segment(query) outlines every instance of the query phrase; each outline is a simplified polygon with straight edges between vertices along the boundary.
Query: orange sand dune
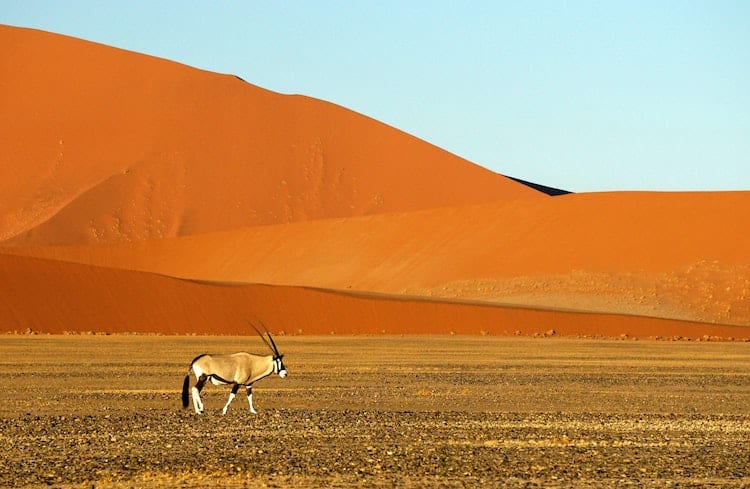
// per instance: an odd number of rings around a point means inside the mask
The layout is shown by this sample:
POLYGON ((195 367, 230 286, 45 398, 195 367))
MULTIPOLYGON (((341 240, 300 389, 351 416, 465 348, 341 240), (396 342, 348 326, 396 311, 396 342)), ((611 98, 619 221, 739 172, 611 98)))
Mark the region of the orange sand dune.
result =
POLYGON ((750 235, 743 226, 750 221, 750 192, 678 193, 621 192, 550 197, 362 115, 320 100, 272 93, 229 76, 199 70, 164 60, 36 30, 0 26, 0 104, 3 108, 0 135, 0 330, 248 333, 243 319, 258 315, 277 330, 300 333, 534 333, 554 330, 561 334, 746 337, 750 320, 750 235))
POLYGON ((587 335, 702 338, 706 336, 741 339, 750 338, 750 328, 608 314, 595 314, 413 299, 370 295, 358 295, 303 288, 256 285, 230 286, 202 284, 141 272, 110 269, 18 256, 0 254, 0 331, 30 331, 46 333, 79 332, 108 332, 240 334, 251 333, 245 320, 259 318, 275 332, 291 334, 546 334, 587 335))
POLYGON ((301 96, 285 96, 250 85, 233 76, 215 74, 157 58, 35 30, 0 25, 0 104, 3 108, 0 135, 0 242, 25 245, 74 244, 157 239, 247 226, 418 209, 543 195, 533 189, 487 170, 379 122, 330 103, 301 96))
POLYGON ((750 222, 750 192, 682 193, 620 193, 576 194, 560 197, 437 209, 408 213, 370 216, 241 229, 228 232, 157 241, 105 246, 7 249, 12 252, 120 268, 130 268, 183 278, 230 283, 261 283, 488 301, 581 310, 635 314, 701 321, 750 325, 750 235, 739 223, 750 222))

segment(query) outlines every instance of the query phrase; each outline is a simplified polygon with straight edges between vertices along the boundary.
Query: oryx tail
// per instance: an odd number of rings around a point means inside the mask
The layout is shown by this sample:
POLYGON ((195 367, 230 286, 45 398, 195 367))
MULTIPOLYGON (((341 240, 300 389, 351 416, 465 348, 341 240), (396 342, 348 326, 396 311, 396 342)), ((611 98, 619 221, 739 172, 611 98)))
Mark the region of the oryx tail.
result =
POLYGON ((188 373, 184 379, 182 391, 182 402, 183 408, 187 408, 189 404, 189 399, 190 377, 190 373, 188 373))

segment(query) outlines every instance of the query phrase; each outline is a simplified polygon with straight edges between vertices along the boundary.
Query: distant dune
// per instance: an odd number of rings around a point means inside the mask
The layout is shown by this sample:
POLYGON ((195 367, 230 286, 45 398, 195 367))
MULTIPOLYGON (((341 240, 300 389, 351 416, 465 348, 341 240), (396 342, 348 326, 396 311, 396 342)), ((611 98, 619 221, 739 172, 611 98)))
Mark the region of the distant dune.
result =
POLYGON ((257 316, 288 334, 450 334, 530 334, 550 332, 565 334, 750 338, 750 236, 742 225, 750 220, 750 192, 621 192, 573 194, 493 173, 403 132, 336 105, 306 97, 275 94, 232 77, 203 71, 165 60, 40 31, 0 26, 0 72, 3 82, 0 100, 7 113, 0 125, 0 246, 0 331, 81 331, 246 334, 245 319, 257 316))

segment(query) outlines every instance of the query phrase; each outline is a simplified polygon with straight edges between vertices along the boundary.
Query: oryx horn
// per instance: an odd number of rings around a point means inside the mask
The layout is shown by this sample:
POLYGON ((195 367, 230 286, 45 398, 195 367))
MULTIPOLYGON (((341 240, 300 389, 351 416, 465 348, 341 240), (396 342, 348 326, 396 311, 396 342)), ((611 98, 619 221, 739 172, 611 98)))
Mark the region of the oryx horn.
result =
POLYGON ((270 333, 265 325, 259 318, 258 320, 262 326, 266 333, 270 342, 267 340, 254 324, 249 321, 248 322, 253 328, 260 337, 269 348, 275 356, 281 356, 270 333))
POLYGON ((268 330, 266 330, 267 335, 273 347, 275 354, 280 357, 281 355, 272 337, 272 336, 268 330))

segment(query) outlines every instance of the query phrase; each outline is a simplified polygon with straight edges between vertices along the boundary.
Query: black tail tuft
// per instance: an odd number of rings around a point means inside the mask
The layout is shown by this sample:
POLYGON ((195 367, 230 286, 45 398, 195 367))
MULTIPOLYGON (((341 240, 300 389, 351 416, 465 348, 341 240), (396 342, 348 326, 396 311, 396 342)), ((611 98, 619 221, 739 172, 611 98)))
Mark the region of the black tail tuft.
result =
POLYGON ((183 408, 187 408, 189 404, 189 392, 190 378, 190 374, 186 375, 183 383, 182 394, 182 402, 183 408))

